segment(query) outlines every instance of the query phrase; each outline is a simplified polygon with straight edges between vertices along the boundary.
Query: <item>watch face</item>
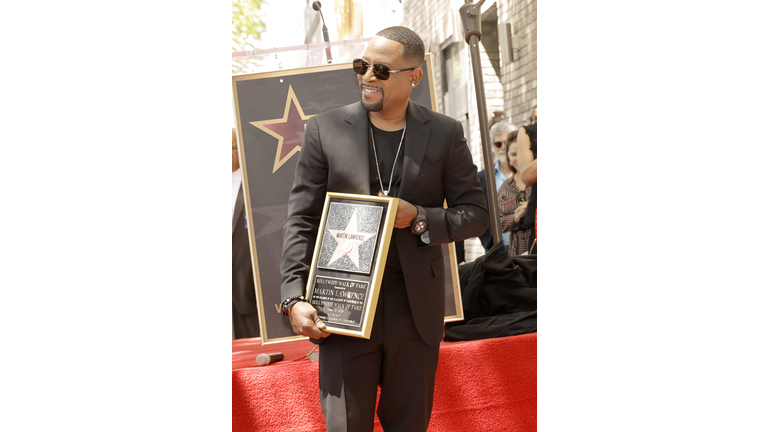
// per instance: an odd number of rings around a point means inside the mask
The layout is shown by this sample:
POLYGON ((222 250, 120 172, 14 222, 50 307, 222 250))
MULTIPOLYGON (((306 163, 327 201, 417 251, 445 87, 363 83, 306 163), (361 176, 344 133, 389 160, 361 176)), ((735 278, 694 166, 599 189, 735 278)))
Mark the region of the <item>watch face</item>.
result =
POLYGON ((416 222, 414 229, 417 233, 418 234, 422 234, 426 231, 427 227, 427 224, 425 220, 421 220, 416 222))

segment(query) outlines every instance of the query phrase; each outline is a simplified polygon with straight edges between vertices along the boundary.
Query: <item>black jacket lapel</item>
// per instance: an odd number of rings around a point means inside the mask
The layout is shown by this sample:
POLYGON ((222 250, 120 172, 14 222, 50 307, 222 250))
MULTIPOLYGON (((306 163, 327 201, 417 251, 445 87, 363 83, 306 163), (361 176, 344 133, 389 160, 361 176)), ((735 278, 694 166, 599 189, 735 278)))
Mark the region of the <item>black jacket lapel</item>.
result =
POLYGON ((359 190, 361 194, 366 194, 370 195, 370 184, 369 161, 368 147, 369 143, 368 136, 369 133, 367 112, 361 103, 352 106, 350 111, 345 118, 347 124, 344 130, 345 148, 347 152, 347 159, 349 162, 348 172, 350 181, 355 189, 359 190))
POLYGON ((404 164, 399 197, 406 199, 411 189, 415 186, 426 150, 428 146, 431 130, 427 123, 429 119, 423 111, 425 109, 412 101, 409 101, 407 117, 407 127, 405 139, 404 158, 404 164))

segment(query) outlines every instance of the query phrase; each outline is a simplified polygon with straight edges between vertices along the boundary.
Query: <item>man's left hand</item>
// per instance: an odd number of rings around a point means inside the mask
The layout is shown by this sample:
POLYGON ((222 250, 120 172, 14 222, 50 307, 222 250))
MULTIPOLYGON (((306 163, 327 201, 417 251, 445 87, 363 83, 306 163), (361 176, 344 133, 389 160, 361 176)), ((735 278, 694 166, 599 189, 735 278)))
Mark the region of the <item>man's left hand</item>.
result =
MULTIPOLYGON (((412 204, 402 199, 399 199, 399 203, 396 215, 396 218, 394 226, 396 228, 411 228, 411 223, 418 213, 416 207, 412 204)), ((384 196, 380 191, 378 196, 384 196)))

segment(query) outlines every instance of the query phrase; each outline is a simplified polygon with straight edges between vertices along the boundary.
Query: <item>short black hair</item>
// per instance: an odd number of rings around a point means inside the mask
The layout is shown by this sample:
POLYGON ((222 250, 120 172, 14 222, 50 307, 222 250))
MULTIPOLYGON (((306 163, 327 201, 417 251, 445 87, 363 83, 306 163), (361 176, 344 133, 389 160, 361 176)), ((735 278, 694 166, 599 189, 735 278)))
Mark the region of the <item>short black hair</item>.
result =
POLYGON ((380 31, 375 35, 380 37, 403 44, 401 55, 406 61, 411 62, 419 69, 422 65, 425 55, 425 49, 424 44, 420 36, 412 30, 406 27, 400 26, 393 26, 380 31))

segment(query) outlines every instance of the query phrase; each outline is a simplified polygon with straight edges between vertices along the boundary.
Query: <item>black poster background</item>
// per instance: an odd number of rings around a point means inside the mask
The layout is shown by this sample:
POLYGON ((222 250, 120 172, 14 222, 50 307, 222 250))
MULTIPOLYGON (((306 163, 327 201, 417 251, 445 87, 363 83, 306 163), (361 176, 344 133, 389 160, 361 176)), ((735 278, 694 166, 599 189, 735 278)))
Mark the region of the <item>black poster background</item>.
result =
MULTIPOLYGON (((287 214, 287 202, 294 175, 306 120, 310 117, 360 100, 357 78, 350 63, 346 63, 261 73, 232 76, 240 157, 244 181, 249 233, 259 308, 260 329, 263 343, 293 340, 303 337, 294 334, 287 318, 279 312, 280 296, 280 260, 282 248, 282 227, 287 214), (283 124, 285 119, 293 127, 283 124)), ((463 314, 457 302, 460 298, 454 248, 451 244, 442 246, 444 250, 446 275, 446 299, 445 312, 446 320, 461 319, 463 314)), ((429 53, 423 65, 425 81, 411 92, 411 99, 422 105, 435 109, 431 92, 433 87, 429 53)))

